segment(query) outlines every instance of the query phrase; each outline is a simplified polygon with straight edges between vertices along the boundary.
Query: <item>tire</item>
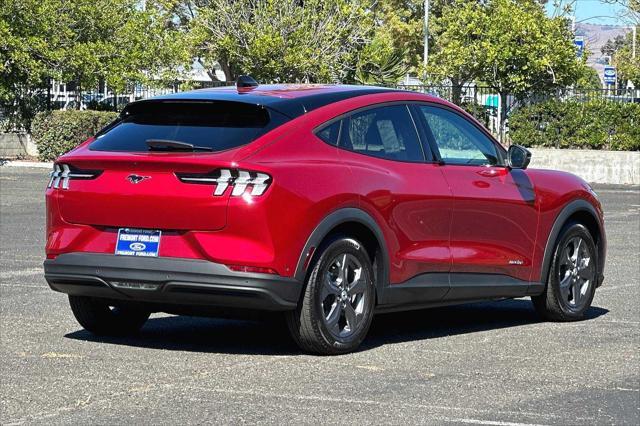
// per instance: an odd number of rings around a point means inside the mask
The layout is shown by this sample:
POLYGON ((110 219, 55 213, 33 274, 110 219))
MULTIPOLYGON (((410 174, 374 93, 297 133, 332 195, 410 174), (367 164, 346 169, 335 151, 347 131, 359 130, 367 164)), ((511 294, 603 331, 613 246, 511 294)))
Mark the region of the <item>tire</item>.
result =
POLYGON ((83 328, 92 333, 98 335, 128 335, 133 334, 139 331, 150 316, 150 312, 133 306, 127 306, 111 307, 107 302, 97 298, 70 295, 69 300, 70 306, 77 321, 83 328))
POLYGON ((356 350, 366 336, 372 320, 375 303, 375 289, 373 279, 374 275, 371 261, 362 244, 351 238, 339 236, 332 239, 319 250, 317 259, 308 275, 303 295, 296 310, 287 313, 287 322, 291 335, 301 349, 308 352, 327 355, 347 353, 356 350))
POLYGON ((572 222, 565 225, 556 243, 545 290, 541 295, 531 297, 537 313, 547 320, 554 321, 574 321, 582 319, 585 313, 590 307, 595 294, 598 263, 596 247, 592 237, 584 225, 572 222))

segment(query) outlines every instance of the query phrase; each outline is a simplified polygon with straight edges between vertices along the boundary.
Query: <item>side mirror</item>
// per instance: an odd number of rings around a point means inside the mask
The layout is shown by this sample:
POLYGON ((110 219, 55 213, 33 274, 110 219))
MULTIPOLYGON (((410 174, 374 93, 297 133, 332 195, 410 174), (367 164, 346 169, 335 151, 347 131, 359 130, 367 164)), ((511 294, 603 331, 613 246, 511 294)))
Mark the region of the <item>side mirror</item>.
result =
POLYGON ((526 169, 530 162, 531 158, 531 152, 525 148, 519 145, 511 145, 508 150, 508 157, 507 161, 510 168, 515 169, 526 169))

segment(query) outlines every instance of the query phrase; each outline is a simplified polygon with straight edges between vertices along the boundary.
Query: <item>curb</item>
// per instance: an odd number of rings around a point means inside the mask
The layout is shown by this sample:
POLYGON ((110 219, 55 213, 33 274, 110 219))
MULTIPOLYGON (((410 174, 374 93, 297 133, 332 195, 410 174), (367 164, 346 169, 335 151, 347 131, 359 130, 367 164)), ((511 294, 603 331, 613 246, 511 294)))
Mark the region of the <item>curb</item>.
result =
POLYGON ((53 162, 46 162, 24 161, 8 161, 6 162, 0 162, 0 167, 10 167, 33 168, 40 168, 53 169, 53 162))

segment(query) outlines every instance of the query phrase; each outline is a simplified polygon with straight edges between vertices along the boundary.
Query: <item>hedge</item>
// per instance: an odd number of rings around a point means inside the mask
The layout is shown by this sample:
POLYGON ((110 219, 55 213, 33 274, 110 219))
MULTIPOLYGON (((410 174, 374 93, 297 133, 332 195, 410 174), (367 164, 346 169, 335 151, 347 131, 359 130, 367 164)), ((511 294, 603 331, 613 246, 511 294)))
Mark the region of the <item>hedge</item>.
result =
MULTIPOLYGON (((589 149, 640 150, 640 104, 597 100, 580 102, 552 100, 519 108, 509 116, 509 132, 512 143, 533 147, 547 147, 589 149)), ((38 148, 40 161, 50 161, 69 151, 85 140, 93 135, 117 117, 116 112, 86 111, 69 110, 42 112, 37 114, 32 123, 32 136, 38 148)), ((486 121, 486 117, 474 110, 475 115, 482 121, 486 121)))
POLYGON ((38 113, 31 124, 32 137, 38 148, 40 161, 51 161, 72 149, 85 140, 92 136, 116 118, 118 114, 113 112, 67 110, 69 111, 51 111, 38 113))
POLYGON ((509 118, 509 132, 512 143, 528 146, 585 149, 634 150, 640 150, 640 104, 615 102, 599 100, 585 101, 564 101, 552 100, 537 104, 522 107, 512 113, 509 118))

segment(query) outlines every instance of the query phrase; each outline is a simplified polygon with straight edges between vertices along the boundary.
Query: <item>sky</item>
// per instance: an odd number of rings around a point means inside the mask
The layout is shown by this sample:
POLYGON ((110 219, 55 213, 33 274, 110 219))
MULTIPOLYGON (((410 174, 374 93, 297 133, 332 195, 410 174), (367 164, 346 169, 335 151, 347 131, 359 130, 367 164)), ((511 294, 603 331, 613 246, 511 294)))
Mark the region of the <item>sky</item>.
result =
MULTIPOLYGON (((576 21, 597 24, 624 25, 624 24, 617 16, 619 12, 624 9, 620 5, 603 3, 601 0, 576 0, 575 7, 576 21)), ((547 5, 547 9, 550 15, 553 12, 552 0, 547 5)))

